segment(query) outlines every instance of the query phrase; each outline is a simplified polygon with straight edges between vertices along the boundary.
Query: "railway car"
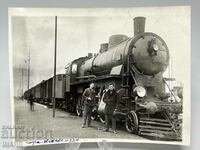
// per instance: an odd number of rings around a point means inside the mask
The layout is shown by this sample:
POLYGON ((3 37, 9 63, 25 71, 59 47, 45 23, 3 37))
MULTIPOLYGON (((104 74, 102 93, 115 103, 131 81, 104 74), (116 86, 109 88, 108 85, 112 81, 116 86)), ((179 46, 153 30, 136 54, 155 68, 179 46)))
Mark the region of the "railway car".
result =
MULTIPOLYGON (((46 105, 49 107, 52 107, 53 93, 54 79, 52 76, 50 79, 44 80, 40 83, 34 86, 30 89, 24 93, 25 99, 27 99, 27 101, 30 94, 30 92, 32 92, 34 100, 34 102, 35 102, 46 105)), ((56 77, 56 89, 55 93, 56 103, 56 108, 66 109, 65 108, 65 84, 65 74, 57 74, 56 77)))

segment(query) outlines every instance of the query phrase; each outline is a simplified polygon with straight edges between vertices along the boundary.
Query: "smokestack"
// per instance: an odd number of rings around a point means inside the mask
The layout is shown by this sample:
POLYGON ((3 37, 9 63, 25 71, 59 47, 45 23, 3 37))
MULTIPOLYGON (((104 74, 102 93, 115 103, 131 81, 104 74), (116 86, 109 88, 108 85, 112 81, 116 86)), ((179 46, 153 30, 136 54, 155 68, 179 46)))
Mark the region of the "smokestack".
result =
POLYGON ((88 57, 91 58, 93 57, 93 53, 88 53, 88 57))
POLYGON ((146 32, 145 31, 145 17, 136 17, 132 20, 134 20, 134 36, 136 36, 138 34, 146 32))

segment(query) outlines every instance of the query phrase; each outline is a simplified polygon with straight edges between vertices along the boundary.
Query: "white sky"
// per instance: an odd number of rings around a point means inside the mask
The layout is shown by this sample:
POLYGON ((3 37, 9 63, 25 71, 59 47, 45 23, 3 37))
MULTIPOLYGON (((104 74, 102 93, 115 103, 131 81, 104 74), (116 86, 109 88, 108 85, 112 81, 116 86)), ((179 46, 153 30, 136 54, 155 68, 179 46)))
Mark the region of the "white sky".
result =
POLYGON ((57 65, 58 70, 63 69, 66 64, 79 57, 86 56, 88 52, 97 53, 99 50, 100 44, 108 41, 109 36, 116 34, 123 34, 133 37, 133 17, 142 16, 146 17, 146 32, 154 32, 163 38, 167 44, 170 51, 170 56, 173 61, 173 76, 179 81, 184 82, 185 79, 189 79, 190 67, 190 11, 189 7, 146 7, 148 8, 108 9, 40 9, 16 9, 12 18, 12 35, 13 61, 14 67, 27 66, 24 62, 28 55, 28 49, 31 49, 31 77, 30 81, 33 86, 42 80, 50 77, 53 73, 54 39, 54 22, 55 24, 54 16, 58 15, 57 65))

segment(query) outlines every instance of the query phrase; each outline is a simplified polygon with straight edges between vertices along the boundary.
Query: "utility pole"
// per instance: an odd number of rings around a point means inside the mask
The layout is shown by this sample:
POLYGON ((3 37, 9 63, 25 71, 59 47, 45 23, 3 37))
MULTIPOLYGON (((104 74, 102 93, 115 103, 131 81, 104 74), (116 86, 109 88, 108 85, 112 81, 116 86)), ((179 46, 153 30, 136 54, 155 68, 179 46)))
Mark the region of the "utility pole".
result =
POLYGON ((23 84, 23 78, 24 72, 23 67, 21 68, 22 74, 22 101, 24 96, 23 95, 23 86, 24 82, 23 84))
POLYGON ((56 62, 57 48, 57 16, 55 16, 55 42, 54 57, 54 76, 53 80, 54 78, 53 83, 54 87, 53 88, 53 117, 55 117, 55 111, 56 97, 56 62))
POLYGON ((30 49, 29 47, 28 60, 28 85, 27 89, 29 90, 30 78, 30 49))

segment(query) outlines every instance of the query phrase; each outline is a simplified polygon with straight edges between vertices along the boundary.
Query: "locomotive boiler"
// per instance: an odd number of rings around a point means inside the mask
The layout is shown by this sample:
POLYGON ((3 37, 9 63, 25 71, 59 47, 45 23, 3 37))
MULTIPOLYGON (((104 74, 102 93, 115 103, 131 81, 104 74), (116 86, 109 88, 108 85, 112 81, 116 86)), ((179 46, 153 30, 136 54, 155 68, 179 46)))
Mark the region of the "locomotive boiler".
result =
MULTIPOLYGON (((157 35, 153 33, 144 33, 144 29, 139 28, 137 32, 135 30, 135 35, 132 39, 124 35, 114 35, 109 38, 109 43, 105 43, 101 45, 100 53, 96 56, 90 59, 85 61, 80 67, 80 72, 79 76, 84 76, 90 74, 98 75, 110 73, 113 67, 124 64, 130 55, 129 60, 133 67, 134 67, 143 74, 148 75, 154 75, 164 71, 168 65, 169 61, 169 52, 167 46, 162 38, 157 35)), ((140 26, 140 24, 144 26, 143 23, 145 18, 135 18, 135 26, 140 26)))

